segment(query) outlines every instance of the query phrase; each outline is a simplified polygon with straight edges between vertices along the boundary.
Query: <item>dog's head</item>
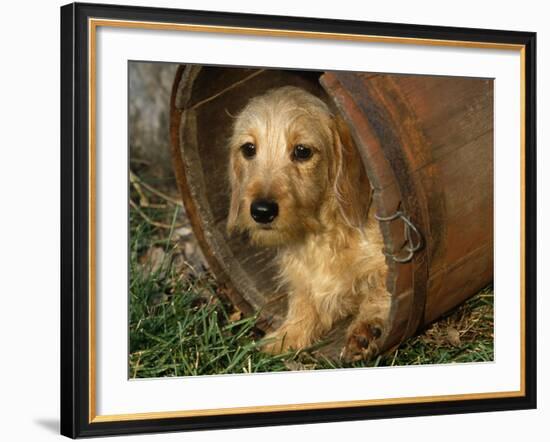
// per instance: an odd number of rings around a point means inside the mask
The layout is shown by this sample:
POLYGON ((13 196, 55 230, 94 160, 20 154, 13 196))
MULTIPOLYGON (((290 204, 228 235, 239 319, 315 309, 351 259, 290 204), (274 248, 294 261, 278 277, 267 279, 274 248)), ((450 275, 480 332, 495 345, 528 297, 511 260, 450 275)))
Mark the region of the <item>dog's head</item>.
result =
POLYGON ((281 245, 300 240, 310 233, 320 232, 335 222, 344 222, 352 226, 359 227, 365 222, 370 201, 370 187, 362 164, 347 128, 340 118, 333 116, 326 104, 314 95, 295 87, 284 87, 271 90, 261 96, 253 98, 236 118, 230 143, 230 158, 229 173, 231 188, 230 206, 227 224, 228 230, 248 231, 253 242, 263 245, 281 245))

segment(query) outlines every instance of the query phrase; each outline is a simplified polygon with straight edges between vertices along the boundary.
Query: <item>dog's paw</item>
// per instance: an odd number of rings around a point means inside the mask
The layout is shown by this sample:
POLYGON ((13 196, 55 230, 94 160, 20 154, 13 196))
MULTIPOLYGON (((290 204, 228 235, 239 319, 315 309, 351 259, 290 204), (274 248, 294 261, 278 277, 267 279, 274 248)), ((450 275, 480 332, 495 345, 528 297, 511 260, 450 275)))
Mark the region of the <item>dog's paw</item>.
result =
POLYGON ((365 321, 355 322, 350 325, 347 334, 346 343, 341 354, 341 358, 347 362, 351 362, 370 359, 378 353, 379 349, 379 345, 384 335, 384 327, 381 321, 365 321))

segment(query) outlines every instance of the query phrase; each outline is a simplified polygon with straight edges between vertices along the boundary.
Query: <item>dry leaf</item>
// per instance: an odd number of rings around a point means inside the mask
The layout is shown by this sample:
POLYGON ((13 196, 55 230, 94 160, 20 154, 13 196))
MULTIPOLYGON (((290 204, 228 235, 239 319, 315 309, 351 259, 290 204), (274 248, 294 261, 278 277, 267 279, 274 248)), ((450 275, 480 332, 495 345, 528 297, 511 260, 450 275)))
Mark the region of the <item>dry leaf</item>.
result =
POLYGON ((185 239, 189 238, 192 234, 192 229, 189 227, 184 227, 186 226, 175 229, 172 235, 172 241, 177 241, 180 239, 185 239))
POLYGON ((458 330, 453 327, 448 327, 447 332, 447 341, 452 345, 456 347, 460 346, 461 344, 460 335, 458 331, 458 330))
POLYGON ((151 301, 152 305, 158 305, 163 303, 167 301, 170 298, 164 293, 158 293, 153 296, 152 295, 151 301))
POLYGON ((299 371, 308 370, 308 366, 299 362, 290 360, 292 361, 286 361, 284 364, 289 370, 294 371, 299 371))
POLYGON ((146 253, 140 260, 140 262, 142 265, 144 273, 148 274, 157 272, 163 264, 166 254, 163 248, 159 247, 151 247, 146 253))
POLYGON ((235 322, 240 320, 243 316, 242 312, 239 310, 235 310, 234 312, 229 315, 229 321, 231 322, 235 322))

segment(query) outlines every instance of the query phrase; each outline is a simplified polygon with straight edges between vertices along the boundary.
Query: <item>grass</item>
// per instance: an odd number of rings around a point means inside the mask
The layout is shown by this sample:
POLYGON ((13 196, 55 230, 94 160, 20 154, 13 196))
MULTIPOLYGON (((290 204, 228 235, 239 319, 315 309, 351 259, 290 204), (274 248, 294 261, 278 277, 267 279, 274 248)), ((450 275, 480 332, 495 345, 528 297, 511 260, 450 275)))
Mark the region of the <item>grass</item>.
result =
MULTIPOLYGON (((130 210, 130 235, 131 239, 129 325, 130 340, 129 377, 134 378, 264 372, 374 366, 388 366, 493 361, 493 287, 487 287, 444 318, 428 327, 423 333, 404 342, 398 348, 379 356, 374 361, 349 363, 330 360, 316 355, 311 351, 291 352, 275 356, 262 353, 257 347, 262 335, 256 327, 256 317, 244 317, 230 305, 222 300, 214 278, 208 271, 199 271, 182 262, 180 244, 174 240, 175 226, 181 217, 180 208, 172 204, 152 204, 148 207, 139 207, 136 203, 130 210)), ((152 202, 155 195, 148 195, 152 202)))
POLYGON ((150 240, 154 229, 146 222, 140 222, 141 215, 131 210, 130 307, 130 349, 129 374, 131 378, 256 372, 289 370, 285 364, 285 355, 267 357, 256 349, 258 333, 254 317, 242 318, 227 304, 223 303, 218 295, 215 279, 207 272, 196 272, 192 270, 185 272, 173 265, 173 256, 177 253, 168 236, 166 241, 150 240), (166 250, 160 263, 140 260, 150 244, 163 244, 166 250))

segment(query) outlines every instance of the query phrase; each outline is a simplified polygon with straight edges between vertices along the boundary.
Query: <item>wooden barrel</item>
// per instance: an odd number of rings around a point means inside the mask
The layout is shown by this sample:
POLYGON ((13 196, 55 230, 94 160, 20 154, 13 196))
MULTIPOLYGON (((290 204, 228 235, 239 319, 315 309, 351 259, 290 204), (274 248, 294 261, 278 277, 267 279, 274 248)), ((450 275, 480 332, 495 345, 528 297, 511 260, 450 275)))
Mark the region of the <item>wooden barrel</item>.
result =
MULTIPOLYGON (((384 239, 388 266, 387 287, 392 296, 390 332, 382 348, 389 348, 459 304, 488 284, 493 279, 493 82, 488 79, 367 73, 302 71, 208 67, 188 65, 180 67, 175 78, 171 101, 171 136, 174 169, 188 215, 204 254, 219 283, 234 304, 246 314, 261 312, 259 326, 267 330, 277 327, 284 317, 286 309, 285 293, 275 292, 273 255, 271 250, 252 247, 243 237, 228 237, 225 228, 229 199, 227 142, 234 117, 245 106, 249 99, 274 87, 289 85, 299 86, 331 103, 349 125, 373 188, 373 198, 384 239)), ((333 344, 326 349, 326 354, 339 354, 345 325, 340 325, 331 335, 333 344)))

